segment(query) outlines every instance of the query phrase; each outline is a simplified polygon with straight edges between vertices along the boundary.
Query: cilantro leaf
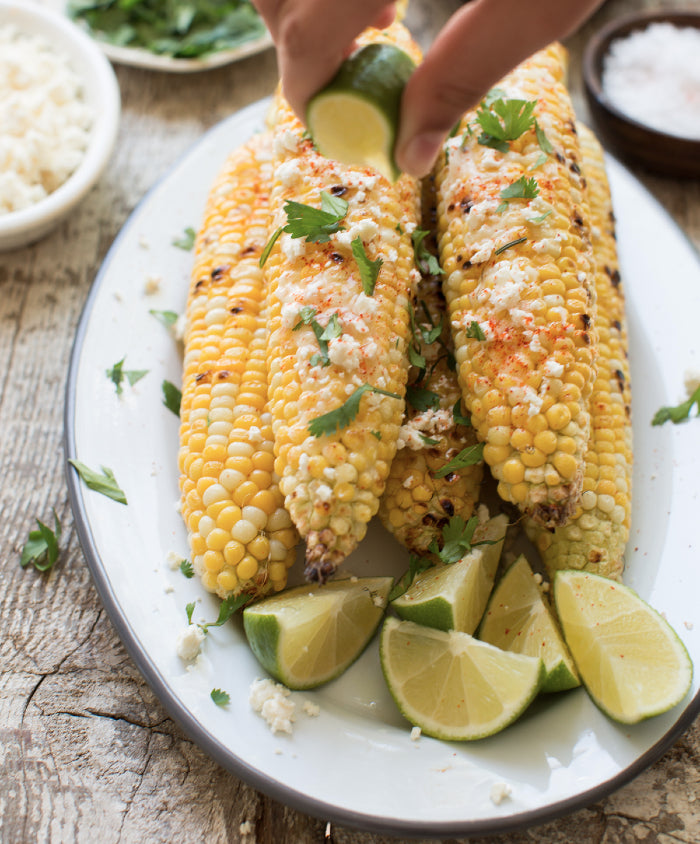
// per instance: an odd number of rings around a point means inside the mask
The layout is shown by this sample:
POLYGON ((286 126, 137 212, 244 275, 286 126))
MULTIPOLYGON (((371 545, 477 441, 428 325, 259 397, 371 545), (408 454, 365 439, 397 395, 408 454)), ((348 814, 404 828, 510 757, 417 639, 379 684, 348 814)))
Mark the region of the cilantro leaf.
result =
POLYGON ((393 586, 388 597, 388 602, 392 601, 404 594, 411 585, 417 574, 428 569, 433 565, 430 559, 411 554, 409 558, 409 566, 407 570, 397 582, 393 586))
POLYGON ((514 246, 518 245, 527 241, 529 239, 526 237, 522 237, 515 240, 509 242, 499 247, 494 251, 494 255, 499 255, 508 249, 514 246))
POLYGON ((379 258, 372 262, 367 256, 364 245, 359 235, 351 242, 352 253, 355 258, 359 269, 363 291, 368 296, 372 296, 380 270, 383 264, 383 260, 379 258))
POLYGON ((340 197, 334 197, 322 190, 321 195, 321 210, 292 200, 285 201, 284 209, 288 222, 282 229, 294 238, 305 238, 307 242, 322 243, 330 241, 330 235, 343 228, 340 223, 347 213, 348 203, 340 197))
POLYGON ((658 410, 654 416, 651 424, 655 426, 661 425, 668 421, 678 424, 691 418, 690 414, 694 405, 697 405, 697 411, 694 417, 700 416, 700 385, 689 397, 687 400, 674 407, 663 407, 658 410))
POLYGON ((163 380, 161 387, 163 395, 163 404, 174 414, 179 417, 182 395, 181 391, 173 384, 167 380, 163 380))
POLYGON ((425 370, 427 363, 426 359, 416 348, 412 343, 409 347, 408 352, 409 363, 421 370, 425 370))
POLYGON ((182 236, 175 238, 171 241, 172 245, 177 247, 186 251, 190 251, 194 246, 196 238, 196 231, 191 227, 185 228, 182 236))
POLYGON ((427 248, 424 243, 425 238, 430 234, 429 230, 415 229, 411 234, 411 240, 413 245, 415 256, 415 260, 418 267, 423 274, 432 275, 444 274, 444 270, 440 266, 438 260, 427 248))
POLYGON ((427 436, 420 432, 418 432, 421 439, 425 446, 433 446, 439 444, 440 440, 438 439, 431 438, 427 436))
POLYGON ((486 336, 478 321, 472 320, 466 331, 466 337, 470 339, 475 339, 481 341, 486 341, 486 336))
POLYGON ((461 516, 453 516, 443 528, 442 534, 443 542, 441 549, 435 539, 428 548, 437 555, 444 564, 451 564, 456 562, 471 551, 473 534, 478 524, 478 517, 472 516, 466 523, 461 516))
POLYGON ((38 529, 30 531, 26 542, 22 550, 20 564, 23 569, 31 563, 39 571, 47 571, 52 568, 59 556, 59 546, 62 530, 61 525, 55 510, 53 508, 54 522, 54 531, 36 518, 38 529))
POLYGON ((550 209, 535 217, 533 217, 528 219, 528 222, 534 224, 538 224, 542 222, 547 217, 552 214, 552 210, 550 209))
POLYGON ((414 385, 409 385, 406 389, 406 401, 417 411, 422 412, 431 409, 439 409, 440 397, 436 392, 414 385))
POLYGON ((314 355, 310 358, 310 363, 313 365, 329 366, 331 362, 329 356, 328 340, 339 337, 342 333, 342 330, 337 311, 330 318, 325 328, 318 323, 315 318, 317 312, 315 308, 307 306, 301 309, 299 313, 299 320, 293 328, 293 331, 299 330, 303 325, 307 325, 311 327, 319 345, 320 354, 314 355))
POLYGON ((308 431, 312 436, 320 437, 326 434, 332 434, 339 430, 348 426, 358 414, 362 397, 366 392, 370 392, 401 400, 400 396, 365 383, 356 389, 342 405, 327 413, 313 419, 309 422, 308 431))
POLYGON ((484 443, 479 443, 468 447, 460 451, 454 458, 444 465, 441 469, 434 473, 434 478, 441 478, 451 473, 476 464, 482 461, 483 457, 484 443))
POLYGON ((191 579, 194 575, 194 569, 192 563, 186 559, 182 559, 180 563, 179 568, 181 572, 187 579, 191 579))
POLYGON ((116 481, 113 471, 107 467, 101 466, 102 473, 99 473, 77 460, 69 459, 69 463, 78 471, 80 477, 89 488, 114 500, 125 505, 128 503, 125 494, 119 487, 116 481))
POLYGON ((124 370, 123 367, 125 356, 121 360, 114 364, 111 368, 106 370, 106 374, 110 380, 114 383, 117 395, 121 395, 123 392, 122 382, 125 377, 132 386, 148 374, 149 370, 124 370))
POLYGON ((518 179, 509 185, 500 192, 500 197, 504 200, 508 200, 518 198, 530 199, 535 198, 539 195, 539 187, 535 178, 522 176, 518 179))
POLYGON ((226 692, 218 688, 213 688, 210 693, 211 698, 216 705, 221 706, 226 706, 230 701, 230 695, 226 692))
POLYGON ((482 133, 478 139, 479 144, 492 147, 502 152, 507 152, 509 148, 508 141, 517 139, 535 123, 533 113, 536 104, 536 100, 508 99, 498 97, 482 104, 476 115, 477 122, 482 129, 482 133))

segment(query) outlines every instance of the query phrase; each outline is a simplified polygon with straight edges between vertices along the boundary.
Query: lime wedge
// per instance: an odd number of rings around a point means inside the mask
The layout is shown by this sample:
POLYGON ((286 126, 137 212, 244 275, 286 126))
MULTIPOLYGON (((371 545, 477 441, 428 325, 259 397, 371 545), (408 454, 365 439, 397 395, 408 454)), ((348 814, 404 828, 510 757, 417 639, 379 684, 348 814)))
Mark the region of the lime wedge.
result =
POLYGON ((540 590, 525 556, 521 555, 502 577, 491 596, 479 632, 479 638, 502 649, 542 657, 545 667, 546 675, 542 688, 543 692, 563 691, 580 685, 575 666, 550 609, 540 590))
POLYGON ((475 740, 499 732, 518 718, 538 693, 544 674, 544 666, 539 658, 503 651, 462 632, 438 630, 388 617, 381 632, 380 653, 383 672, 391 694, 404 717, 425 734, 444 740, 475 740))
POLYGON ((554 583, 555 604, 564 635, 583 682, 593 700, 609 717, 621 723, 632 724, 669 710, 684 698, 691 685, 693 669, 691 660, 682 642, 667 622, 628 587, 599 575, 577 570, 565 570, 556 573, 554 583))
POLYGON ((375 168, 392 182, 400 175, 393 154, 398 125, 402 92, 409 77, 415 68, 415 63, 407 53, 392 44, 371 43, 358 49, 344 61, 335 77, 311 99, 307 107, 306 120, 314 143, 321 154, 350 165, 375 168))
POLYGON ((390 576, 333 581, 324 585, 305 585, 286 590, 247 607, 243 613, 244 627, 251 649, 263 667, 275 678, 291 689, 310 689, 337 677, 360 655, 374 634, 384 613, 393 580, 390 576))
POLYGON ((392 606, 401 618, 442 630, 455 630, 471 634, 475 631, 482 617, 493 586, 508 522, 506 515, 499 515, 475 530, 474 543, 484 540, 494 543, 475 546, 469 554, 452 564, 433 567, 418 574, 407 591, 392 602, 392 606))

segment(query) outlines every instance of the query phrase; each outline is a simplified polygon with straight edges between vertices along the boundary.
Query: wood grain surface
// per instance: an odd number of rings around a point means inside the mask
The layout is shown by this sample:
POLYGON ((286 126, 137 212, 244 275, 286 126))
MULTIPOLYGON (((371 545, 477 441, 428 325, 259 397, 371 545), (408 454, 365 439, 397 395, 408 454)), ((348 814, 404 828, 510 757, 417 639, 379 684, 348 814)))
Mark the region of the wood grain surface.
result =
MULTIPOLYGON (((171 721, 124 650, 97 596, 74 532, 63 473, 63 397, 71 345, 82 306, 108 248, 142 194, 213 124, 272 91, 276 80, 275 56, 272 51, 202 75, 175 76, 121 67, 117 69, 124 113, 117 149, 106 175, 71 219, 49 237, 33 247, 0 255, 0 571, 0 841, 6 844, 33 842, 134 842, 244 842, 248 844, 320 844, 325 840, 326 821, 297 813, 250 788, 206 757, 171 721), (60 561, 49 574, 19 567, 20 551, 36 519, 51 521, 54 507, 64 527, 60 561), (249 821, 251 834, 240 830, 249 821)), ((697 721, 663 758, 634 781, 595 805, 539 827, 477 841, 548 844, 700 841, 700 730, 697 721)), ((696 245, 700 248, 700 183, 637 174, 696 245)), ((611 0, 570 40, 572 89, 579 114, 586 119, 579 78, 581 48, 587 36, 608 19, 640 6, 674 6, 672 2, 643 3, 630 0, 611 0)), ((412 0, 409 22, 425 46, 457 4, 454 0, 412 0)), ((332 833, 335 844, 381 844, 397 839, 334 826, 332 833)), ((699 0, 682 5, 700 10, 699 0)))

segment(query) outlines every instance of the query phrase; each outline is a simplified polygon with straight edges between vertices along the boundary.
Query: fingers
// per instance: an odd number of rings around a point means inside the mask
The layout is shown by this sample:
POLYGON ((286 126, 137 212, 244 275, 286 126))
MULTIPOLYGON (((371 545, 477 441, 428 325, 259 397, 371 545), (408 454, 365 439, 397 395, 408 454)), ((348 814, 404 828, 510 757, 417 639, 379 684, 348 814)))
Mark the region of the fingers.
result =
POLYGON ((253 0, 268 27, 276 44, 280 72, 284 93, 297 115, 303 120, 306 104, 311 96, 331 79, 344 59, 352 51, 355 37, 369 25, 386 26, 394 19, 394 4, 385 0, 353 0, 343 3, 326 0, 253 0))
POLYGON ((464 112, 475 105, 491 87, 517 64, 552 41, 563 37, 574 30, 602 0, 532 0, 526 3, 521 0, 475 0, 456 12, 440 33, 406 87, 402 104, 402 119, 396 149, 397 163, 401 169, 416 176, 424 176, 429 172, 445 137, 464 112))

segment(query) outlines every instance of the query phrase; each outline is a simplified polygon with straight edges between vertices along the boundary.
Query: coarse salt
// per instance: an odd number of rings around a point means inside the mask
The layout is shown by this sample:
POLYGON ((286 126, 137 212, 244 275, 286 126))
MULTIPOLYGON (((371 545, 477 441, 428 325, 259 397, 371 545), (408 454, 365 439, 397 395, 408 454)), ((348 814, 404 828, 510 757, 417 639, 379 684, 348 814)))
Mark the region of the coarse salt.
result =
POLYGON ((700 140, 700 30, 692 27, 678 27, 668 23, 652 23, 648 27, 613 41, 603 63, 602 86, 606 97, 612 105, 630 117, 652 128, 671 135, 700 140))
POLYGON ((2 25, 0 29, 0 215, 24 209, 40 201, 63 184, 79 165, 84 157, 93 120, 92 109, 85 103, 82 82, 71 68, 67 57, 57 51, 42 37, 21 32, 12 25, 2 25))

